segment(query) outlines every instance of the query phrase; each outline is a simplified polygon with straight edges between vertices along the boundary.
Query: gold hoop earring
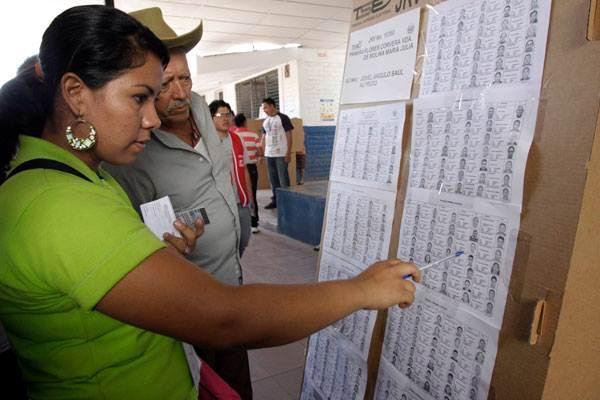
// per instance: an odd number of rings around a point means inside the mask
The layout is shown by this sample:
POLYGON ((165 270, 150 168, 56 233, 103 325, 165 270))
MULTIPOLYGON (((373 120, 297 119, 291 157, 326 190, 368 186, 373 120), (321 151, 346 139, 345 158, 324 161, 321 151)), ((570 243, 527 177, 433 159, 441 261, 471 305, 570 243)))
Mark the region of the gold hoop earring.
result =
POLYGON ((96 143, 96 132, 95 127, 82 116, 79 116, 72 125, 66 127, 65 134, 68 144, 74 149, 80 151, 85 151, 91 149, 96 143), (89 132, 87 138, 79 138, 74 135, 72 126, 76 126, 78 124, 84 124, 88 126, 89 132))

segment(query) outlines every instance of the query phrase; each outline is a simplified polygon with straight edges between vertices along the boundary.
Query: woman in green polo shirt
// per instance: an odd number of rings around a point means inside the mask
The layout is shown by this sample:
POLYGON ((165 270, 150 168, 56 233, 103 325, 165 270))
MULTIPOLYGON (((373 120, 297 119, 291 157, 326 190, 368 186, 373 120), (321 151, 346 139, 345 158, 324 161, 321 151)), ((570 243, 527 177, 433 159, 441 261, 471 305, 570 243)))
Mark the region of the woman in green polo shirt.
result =
MULTIPOLYGON (((254 346, 275 345, 297 340, 361 308, 380 309, 396 304, 407 307, 413 300, 414 284, 402 277, 410 273, 418 281, 421 276, 414 266, 395 261, 377 263, 352 280, 305 285, 252 285, 233 287, 221 284, 153 236, 142 223, 119 185, 98 166, 102 160, 115 164, 131 163, 142 150, 151 130, 160 124, 153 101, 161 86, 163 68, 168 61, 168 53, 160 41, 136 20, 113 8, 86 6, 73 8, 58 16, 45 32, 39 54, 40 63, 5 85, 0 92, 0 221, 0 318, 18 355, 31 399, 192 399, 197 397, 180 340, 205 347, 254 346)), ((188 229, 188 241, 195 239, 188 229)))

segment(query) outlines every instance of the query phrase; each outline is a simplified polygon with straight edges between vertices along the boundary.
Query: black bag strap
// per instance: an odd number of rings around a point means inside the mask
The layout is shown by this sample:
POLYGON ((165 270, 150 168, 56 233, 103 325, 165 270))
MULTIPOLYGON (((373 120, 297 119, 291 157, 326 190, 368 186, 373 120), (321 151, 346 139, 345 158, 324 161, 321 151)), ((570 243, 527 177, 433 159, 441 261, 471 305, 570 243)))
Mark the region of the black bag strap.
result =
POLYGON ((71 167, 63 163, 53 160, 39 158, 41 159, 35 159, 29 160, 21 164, 12 170, 10 174, 7 176, 6 180, 19 173, 27 170, 36 169, 51 169, 60 171, 68 173, 79 177, 93 184, 93 181, 78 171, 71 167))

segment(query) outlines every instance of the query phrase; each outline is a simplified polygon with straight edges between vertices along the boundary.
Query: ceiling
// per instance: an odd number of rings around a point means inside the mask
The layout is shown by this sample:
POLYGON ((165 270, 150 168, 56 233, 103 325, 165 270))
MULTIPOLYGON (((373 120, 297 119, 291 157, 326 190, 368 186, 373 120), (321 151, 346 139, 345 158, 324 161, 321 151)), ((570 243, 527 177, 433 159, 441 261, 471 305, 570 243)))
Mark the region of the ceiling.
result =
POLYGON ((345 50, 352 9, 352 0, 114 0, 114 6, 128 12, 139 9, 156 6, 160 7, 167 22, 178 34, 184 33, 194 28, 202 18, 204 31, 202 40, 192 51, 195 55, 206 56, 230 52, 233 45, 265 42, 283 45, 290 43, 298 43, 304 47, 309 48, 345 50))

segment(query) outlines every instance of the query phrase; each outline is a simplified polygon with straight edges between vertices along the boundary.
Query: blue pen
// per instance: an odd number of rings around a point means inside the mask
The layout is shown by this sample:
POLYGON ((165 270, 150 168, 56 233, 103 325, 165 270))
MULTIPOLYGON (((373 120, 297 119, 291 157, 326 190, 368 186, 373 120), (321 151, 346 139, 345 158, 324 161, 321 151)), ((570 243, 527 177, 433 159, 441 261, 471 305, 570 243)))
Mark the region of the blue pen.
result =
MULTIPOLYGON (((461 256, 464 255, 464 251, 460 250, 462 251, 458 251, 454 254, 439 260, 431 263, 419 269, 421 271, 423 271, 434 266, 436 266, 444 262, 461 256)), ((413 276, 409 274, 402 277, 405 279, 409 279, 413 276)))

